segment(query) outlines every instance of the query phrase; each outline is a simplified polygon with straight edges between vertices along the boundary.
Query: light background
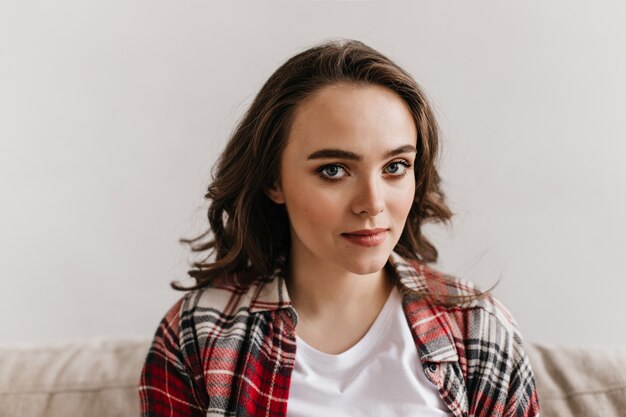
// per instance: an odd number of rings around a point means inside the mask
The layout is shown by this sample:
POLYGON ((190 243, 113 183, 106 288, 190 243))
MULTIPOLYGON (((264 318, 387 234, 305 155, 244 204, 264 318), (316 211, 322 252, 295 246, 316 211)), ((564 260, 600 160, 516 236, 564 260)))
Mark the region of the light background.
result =
POLYGON ((626 122, 626 3, 619 1, 347 1, 110 1, 2 2, 0 14, 0 342, 36 342, 106 336, 152 335, 162 315, 182 294, 169 289, 169 281, 185 277, 188 251, 177 243, 179 237, 192 236, 204 226, 204 194, 212 165, 236 122, 268 76, 290 56, 321 41, 337 37, 357 38, 381 51, 406 68, 424 88, 436 109, 443 135, 442 174, 455 218, 452 229, 429 228, 441 251, 440 269, 488 287, 501 278, 495 293, 515 316, 527 341, 564 344, 626 344, 624 317, 626 226, 626 122))

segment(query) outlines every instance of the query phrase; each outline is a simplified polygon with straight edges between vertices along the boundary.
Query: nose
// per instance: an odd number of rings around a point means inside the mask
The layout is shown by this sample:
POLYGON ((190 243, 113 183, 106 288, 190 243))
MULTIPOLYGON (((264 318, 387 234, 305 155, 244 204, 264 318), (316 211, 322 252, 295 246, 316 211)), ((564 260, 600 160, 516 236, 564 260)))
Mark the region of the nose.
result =
POLYGON ((378 183, 377 179, 363 179, 357 188, 352 203, 352 210, 354 214, 360 215, 365 213, 371 216, 374 216, 380 213, 384 210, 385 204, 382 187, 382 185, 378 183))

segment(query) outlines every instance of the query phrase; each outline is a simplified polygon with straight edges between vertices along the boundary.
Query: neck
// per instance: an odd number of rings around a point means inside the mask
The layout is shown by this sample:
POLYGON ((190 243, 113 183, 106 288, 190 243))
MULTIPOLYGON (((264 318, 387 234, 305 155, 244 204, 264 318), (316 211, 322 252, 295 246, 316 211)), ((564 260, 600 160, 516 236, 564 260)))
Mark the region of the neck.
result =
POLYGON ((303 256, 292 252, 289 261, 286 284, 292 304, 298 313, 300 318, 304 318, 308 321, 313 321, 367 314, 373 309, 379 311, 381 305, 386 301, 393 286, 389 272, 384 268, 371 274, 359 275, 331 264, 321 262, 316 258, 309 256, 303 256))

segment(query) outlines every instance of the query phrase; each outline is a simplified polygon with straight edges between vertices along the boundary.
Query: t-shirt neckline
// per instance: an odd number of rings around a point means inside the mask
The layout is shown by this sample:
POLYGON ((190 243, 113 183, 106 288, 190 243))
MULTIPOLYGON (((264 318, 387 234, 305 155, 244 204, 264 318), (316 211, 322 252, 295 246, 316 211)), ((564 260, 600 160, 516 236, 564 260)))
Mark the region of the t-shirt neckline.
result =
POLYGON ((304 355, 307 359, 327 368, 344 368, 352 366, 360 361, 370 349, 372 349, 379 339, 391 314, 392 308, 396 303, 400 302, 397 288, 394 286, 378 315, 364 336, 351 347, 345 351, 338 354, 329 354, 318 350, 308 344, 298 336, 296 334, 296 355, 304 355))

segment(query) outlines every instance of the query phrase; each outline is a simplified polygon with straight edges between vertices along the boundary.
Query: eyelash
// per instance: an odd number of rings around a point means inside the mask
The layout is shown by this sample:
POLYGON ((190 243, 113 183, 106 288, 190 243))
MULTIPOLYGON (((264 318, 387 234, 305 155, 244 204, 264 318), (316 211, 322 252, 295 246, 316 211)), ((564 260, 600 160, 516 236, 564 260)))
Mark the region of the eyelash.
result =
MULTIPOLYGON (((342 164, 332 163, 334 164, 329 164, 321 166, 316 170, 319 176, 324 180, 332 182, 336 182, 341 181, 344 177, 330 177, 324 174, 324 172, 327 168, 335 166, 347 171, 346 167, 342 164)), ((389 164, 386 168, 390 165, 399 164, 405 167, 405 171, 398 175, 390 174, 397 179, 404 177, 409 172, 412 165, 411 163, 405 160, 397 160, 399 161, 394 161, 389 164)))

